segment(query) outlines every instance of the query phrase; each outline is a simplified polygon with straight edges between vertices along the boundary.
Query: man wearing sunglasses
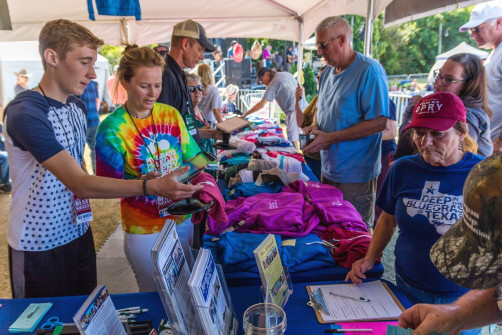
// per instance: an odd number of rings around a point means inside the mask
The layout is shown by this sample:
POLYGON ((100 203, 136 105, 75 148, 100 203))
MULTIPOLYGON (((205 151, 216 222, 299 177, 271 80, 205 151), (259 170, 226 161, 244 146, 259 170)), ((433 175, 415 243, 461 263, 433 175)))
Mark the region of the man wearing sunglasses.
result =
POLYGON ((345 200, 351 202, 361 215, 364 222, 371 228, 373 224, 376 193, 376 182, 381 169, 380 161, 382 132, 385 128, 389 114, 389 96, 385 69, 374 60, 354 51, 351 46, 352 32, 346 20, 340 17, 328 17, 319 23, 316 29, 316 43, 319 55, 325 58, 328 66, 321 75, 317 107, 318 111, 312 126, 305 128, 305 133, 315 134, 315 140, 302 150, 307 153, 321 152, 322 173, 321 181, 335 186, 342 190, 345 200))
POLYGON ((493 112, 493 116, 490 123, 491 131, 491 136, 494 147, 494 152, 502 150, 502 47, 502 4, 496 0, 476 5, 473 9, 471 13, 469 22, 460 27, 461 32, 470 30, 470 38, 475 40, 479 47, 492 50, 489 56, 484 63, 486 75, 487 89, 487 105, 493 112))
POLYGON ((200 61, 204 59, 204 51, 211 52, 215 50, 214 46, 207 38, 205 30, 200 24, 192 20, 186 20, 176 24, 173 29, 171 41, 171 48, 166 58, 166 66, 163 74, 162 83, 162 91, 157 101, 175 107, 183 117, 188 130, 197 143, 200 145, 200 136, 195 124, 195 115, 193 105, 190 97, 190 93, 186 83, 185 68, 194 68, 200 61))

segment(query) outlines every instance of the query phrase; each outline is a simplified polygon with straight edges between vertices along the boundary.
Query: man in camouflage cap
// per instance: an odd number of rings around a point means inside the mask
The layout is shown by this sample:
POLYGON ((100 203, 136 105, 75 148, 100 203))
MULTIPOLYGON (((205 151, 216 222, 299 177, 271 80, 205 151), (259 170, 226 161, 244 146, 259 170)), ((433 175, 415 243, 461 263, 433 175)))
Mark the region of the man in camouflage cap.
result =
POLYGON ((447 278, 464 287, 479 289, 484 289, 492 287, 502 282, 502 160, 500 155, 495 155, 485 160, 473 167, 466 180, 463 191, 463 215, 458 222, 439 239, 433 247, 430 254, 432 262, 447 278))
POLYGON ((470 291, 453 303, 448 305, 439 305, 419 304, 404 312, 399 319, 399 326, 406 328, 416 328, 412 335, 428 334, 432 332, 445 333, 457 332, 461 330, 475 328, 493 323, 502 321, 502 153, 497 153, 478 164, 471 170, 464 185, 463 194, 463 217, 443 235, 432 248, 430 254, 432 262, 447 278, 462 286, 478 290, 470 291))

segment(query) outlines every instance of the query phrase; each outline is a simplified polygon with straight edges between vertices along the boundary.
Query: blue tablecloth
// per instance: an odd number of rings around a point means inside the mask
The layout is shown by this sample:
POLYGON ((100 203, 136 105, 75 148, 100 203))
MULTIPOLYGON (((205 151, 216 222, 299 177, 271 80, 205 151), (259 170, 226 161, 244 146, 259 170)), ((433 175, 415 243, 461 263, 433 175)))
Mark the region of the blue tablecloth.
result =
MULTIPOLYGON (((85 296, 70 297, 43 298, 29 299, 0 299, 0 334, 8 334, 8 328, 31 302, 53 302, 53 306, 43 319, 40 325, 52 316, 58 316, 62 322, 72 322, 72 317, 86 298, 85 296)), ((330 326, 318 323, 312 308, 306 305, 309 300, 306 289, 307 285, 331 284, 336 282, 314 282, 312 283, 301 283, 293 285, 294 291, 285 308, 287 319, 287 329, 286 334, 320 334, 330 326)), ((137 320, 152 320, 153 327, 158 327, 161 319, 166 315, 157 291, 146 293, 113 294, 112 299, 117 309, 136 306, 149 309, 147 313, 138 314, 137 320)), ((233 304, 239 323, 239 334, 243 334, 242 325, 242 317, 245 310, 250 306, 260 302, 260 288, 256 286, 229 287, 233 304)), ((406 309, 412 305, 403 294, 392 283, 386 282, 406 309)))
MULTIPOLYGON (((0 335, 8 334, 8 328, 22 313, 27 308, 30 303, 44 303, 49 302, 54 303, 52 307, 47 313, 39 324, 39 328, 49 317, 58 316, 61 322, 68 323, 73 323, 73 316, 84 302, 87 296, 71 296, 67 297, 33 298, 31 299, 0 299, 1 308, 0 309, 0 335)), ((138 315, 138 320, 152 320, 152 324, 157 328, 161 319, 165 317, 165 313, 161 301, 157 292, 147 292, 149 293, 112 294, 112 300, 116 309, 137 306, 148 309, 149 311, 138 315)))

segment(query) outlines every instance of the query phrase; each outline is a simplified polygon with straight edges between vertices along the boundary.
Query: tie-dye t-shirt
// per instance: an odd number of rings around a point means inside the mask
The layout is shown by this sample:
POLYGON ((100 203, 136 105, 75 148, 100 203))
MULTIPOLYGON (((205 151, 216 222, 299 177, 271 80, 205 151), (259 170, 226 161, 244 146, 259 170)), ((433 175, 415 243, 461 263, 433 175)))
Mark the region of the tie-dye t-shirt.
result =
MULTIPOLYGON (((122 179, 135 179, 152 171, 159 171, 164 175, 180 167, 182 163, 196 155, 201 150, 187 130, 183 119, 175 108, 164 104, 155 103, 151 116, 147 118, 141 119, 130 117, 123 107, 116 110, 105 119, 98 128, 96 143, 96 175, 122 179)), ((125 232, 136 234, 150 234, 160 232, 165 222, 169 218, 179 222, 186 218, 176 216, 160 218, 158 209, 156 196, 135 196, 121 199, 121 212, 122 226, 125 232)))

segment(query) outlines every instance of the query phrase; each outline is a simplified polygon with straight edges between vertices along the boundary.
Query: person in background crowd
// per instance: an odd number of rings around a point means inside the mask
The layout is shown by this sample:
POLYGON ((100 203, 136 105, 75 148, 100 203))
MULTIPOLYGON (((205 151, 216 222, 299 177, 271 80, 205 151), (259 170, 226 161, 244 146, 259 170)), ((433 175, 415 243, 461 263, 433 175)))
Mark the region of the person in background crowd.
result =
POLYGON ((111 106, 109 106, 109 111, 112 112, 126 101, 127 97, 127 94, 120 82, 116 79, 116 75, 118 67, 116 64, 113 68, 113 72, 112 76, 108 79, 106 84, 107 86, 108 93, 111 99, 111 106))
POLYGON ((158 102, 172 106, 179 111, 184 120, 188 130, 196 142, 200 144, 200 136, 195 125, 195 116, 192 103, 186 82, 185 68, 194 68, 200 61, 204 59, 204 51, 212 52, 216 48, 208 41, 204 28, 198 23, 192 20, 186 20, 176 24, 173 28, 170 51, 166 59, 166 65, 162 79, 162 90, 158 98, 158 102))
POLYGON ((418 81, 415 77, 412 81, 410 89, 412 91, 419 91, 420 89, 418 82, 418 81))
POLYGON ((149 180, 122 180, 93 176, 84 172, 83 155, 86 137, 86 114, 84 102, 75 97, 82 94, 87 84, 96 77, 94 66, 97 59, 97 49, 104 43, 86 28, 68 20, 61 19, 47 22, 40 31, 39 46, 44 72, 40 83, 34 89, 22 92, 6 107, 4 119, 6 144, 11 170, 13 195, 10 207, 7 237, 9 248, 9 269, 13 298, 48 297, 91 294, 97 284, 96 257, 90 223, 92 216, 88 198, 108 198, 153 195, 173 199, 187 198, 203 187, 178 183, 176 177, 187 172, 188 168, 180 169, 160 178, 149 180), (38 231, 27 235, 26 231, 38 231), (32 208, 39 208, 36 214, 32 208))
POLYGON ((224 116, 225 115, 229 113, 235 113, 237 109, 237 107, 234 102, 236 99, 239 91, 239 87, 236 85, 230 84, 226 87, 225 92, 225 99, 223 102, 223 106, 222 111, 224 116))
POLYGON ((295 109, 295 98, 294 96, 297 83, 296 80, 290 72, 276 72, 276 70, 265 67, 259 69, 257 74, 258 82, 263 83, 267 88, 262 99, 254 106, 242 115, 245 117, 263 108, 267 102, 271 102, 275 99, 286 116, 287 138, 298 151, 299 149, 299 136, 300 130, 296 122, 295 109))
POLYGON ((11 185, 9 169, 9 165, 8 161, 7 152, 3 150, 0 150, 0 193, 10 193, 12 189, 11 185))
POLYGON ((221 46, 220 46, 216 44, 214 45, 215 49, 212 53, 214 59, 216 63, 217 63, 221 62, 223 58, 222 55, 222 51, 221 46))
MULTIPOLYGON (((304 128, 311 126, 313 124, 314 118, 317 112, 317 107, 318 95, 315 96, 307 107, 302 110, 301 103, 305 96, 305 91, 303 87, 298 85, 295 91, 295 106, 296 122, 299 127, 304 128)), ((306 162, 309 166, 316 177, 320 180, 321 178, 321 158, 320 153, 316 152, 312 153, 304 153, 304 157, 306 162)), ((317 86, 317 91, 319 88, 319 78, 321 77, 322 73, 326 67, 324 64, 318 71, 316 78, 317 86)))
POLYGON ((489 1, 475 6, 472 11, 469 22, 458 28, 462 32, 469 30, 471 39, 474 39, 479 47, 492 50, 488 58, 483 62, 486 70, 487 105, 493 112, 493 116, 491 119, 491 139, 494 145, 494 151, 502 151, 502 111, 500 107, 502 104, 502 41, 502 4, 498 1, 489 1))
MULTIPOLYGON (((396 107, 395 103, 389 98, 389 115, 386 126, 385 130, 382 132, 381 163, 382 166, 381 171, 377 179, 377 186, 376 191, 377 197, 380 192, 381 188, 390 168, 396 148, 396 143, 395 139, 397 134, 396 107)), ((377 223, 381 213, 381 209, 375 204, 375 216, 374 225, 377 223)))
POLYGON ((276 69, 279 73, 280 72, 284 71, 284 60, 281 54, 283 53, 282 47, 281 50, 280 50, 274 54, 273 64, 272 67, 276 69))
POLYGON ((214 79, 212 74, 211 69, 208 64, 202 63, 197 66, 196 74, 199 76, 204 87, 204 90, 202 95, 202 99, 199 106, 202 113, 208 122, 212 125, 223 121, 222 112, 222 100, 218 89, 214 85, 214 79))
POLYGON ((166 58, 169 52, 169 48, 167 46, 163 45, 159 45, 153 48, 154 50, 155 51, 160 54, 163 59, 166 60, 166 58))
MULTIPOLYGON (((375 227, 373 237, 366 255, 354 263, 345 280, 351 280, 358 285, 367 276, 363 274, 374 266, 376 260, 390 241, 396 228, 399 227, 399 235, 395 246, 396 284, 407 296, 412 303, 424 302, 437 304, 453 302, 468 290, 448 280, 434 266, 429 257, 431 247, 462 215, 462 190, 464 182, 472 168, 484 158, 463 150, 462 142, 469 139, 465 107, 459 97, 449 92, 439 92, 422 98, 415 108, 412 122, 407 126, 414 131, 413 139, 419 150, 419 154, 401 158, 392 165, 379 194, 377 204, 383 210, 375 227), (413 178, 408 175, 412 170, 413 178)), ((479 334, 480 329, 467 332, 470 334, 479 334)))
MULTIPOLYGON (((466 53, 461 53, 450 56, 438 72, 434 84, 434 92, 452 92, 461 98, 467 110, 467 122, 469 126, 469 134, 474 141, 477 147, 477 154, 486 157, 490 156, 493 151, 493 144, 490 137, 490 118, 492 115, 492 111, 487 105, 485 83, 485 71, 480 58, 475 55, 466 53)), ((409 132, 400 132, 400 135, 396 152, 396 158, 409 154, 413 154, 415 150, 409 132)), ((410 121, 410 115, 420 96, 415 96, 411 98, 403 116, 403 121, 401 129, 407 126, 410 121)))
POLYGON ((293 54, 293 48, 294 47, 290 46, 287 51, 286 56, 286 71, 290 72, 291 67, 294 62, 296 61, 296 57, 293 54))
POLYGON ((299 52, 297 47, 296 44, 293 48, 292 53, 294 57, 294 61, 296 64, 299 56, 299 52))
POLYGON ((236 39, 231 42, 231 46, 228 48, 227 53, 227 58, 233 58, 233 51, 234 47, 237 43, 236 39))
POLYGON ((22 69, 18 72, 13 73, 17 76, 16 80, 16 84, 14 88, 15 93, 16 95, 24 91, 29 89, 27 85, 28 85, 29 78, 32 74, 28 73, 26 69, 22 69))
POLYGON ((468 210, 459 221, 444 234, 432 248, 430 255, 433 263, 445 276, 460 285, 472 289, 453 303, 445 305, 418 304, 403 312, 399 317, 398 326, 415 329, 412 335, 441 334, 455 334, 464 329, 469 329, 502 322, 502 245, 502 212, 502 153, 496 153, 474 167, 467 178, 463 192, 463 207, 468 210))
POLYGON ((271 45, 267 45, 264 49, 262 54, 263 64, 264 67, 271 67, 272 63, 275 58, 274 54, 272 52, 272 47, 271 45))
POLYGON ((385 128, 389 111, 389 96, 385 70, 374 60, 354 51, 351 46, 352 32, 349 24, 342 17, 328 17, 316 26, 316 43, 319 55, 324 57, 329 66, 321 73, 318 103, 318 112, 314 119, 313 125, 304 129, 306 134, 315 134, 315 140, 303 149, 303 153, 321 152, 322 172, 321 182, 336 186, 343 192, 344 200, 349 201, 361 215, 368 228, 373 227, 377 177, 380 173, 381 133, 385 128))
POLYGON ((11 183, 9 171, 9 165, 8 160, 7 153, 5 149, 5 139, 3 135, 3 125, 0 121, 0 193, 10 193, 12 188, 11 183))
POLYGON ((92 165, 93 172, 96 173, 95 156, 96 133, 100 122, 99 117, 100 101, 98 88, 98 84, 93 80, 91 80, 84 90, 83 94, 79 97, 84 103, 86 107, 87 111, 87 124, 86 141, 89 147, 92 165))
MULTIPOLYGON (((151 179, 170 174, 201 150, 188 132, 181 116, 173 107, 155 102, 162 88, 162 72, 165 66, 164 58, 148 47, 138 47, 134 45, 127 45, 120 61, 117 77, 127 92, 127 101, 104 120, 98 130, 96 147, 97 175, 128 180, 151 179)), ((155 291, 156 287, 152 276, 153 266, 151 259, 151 250, 166 220, 173 219, 178 223, 177 232, 181 235, 191 235, 192 225, 190 221, 181 224, 186 218, 169 215, 166 210, 173 201, 159 196, 144 195, 121 198, 121 221, 124 232, 124 251, 134 273, 140 292, 155 291)))
POLYGON ((203 151, 206 151, 212 154, 216 157, 217 152, 213 145, 215 142, 214 138, 222 138, 218 134, 220 130, 214 129, 213 130, 211 125, 204 116, 198 107, 199 104, 202 99, 204 87, 202 84, 199 76, 193 73, 187 73, 187 83, 191 98, 194 108, 196 120, 196 125, 201 135, 201 141, 200 146, 203 151))

